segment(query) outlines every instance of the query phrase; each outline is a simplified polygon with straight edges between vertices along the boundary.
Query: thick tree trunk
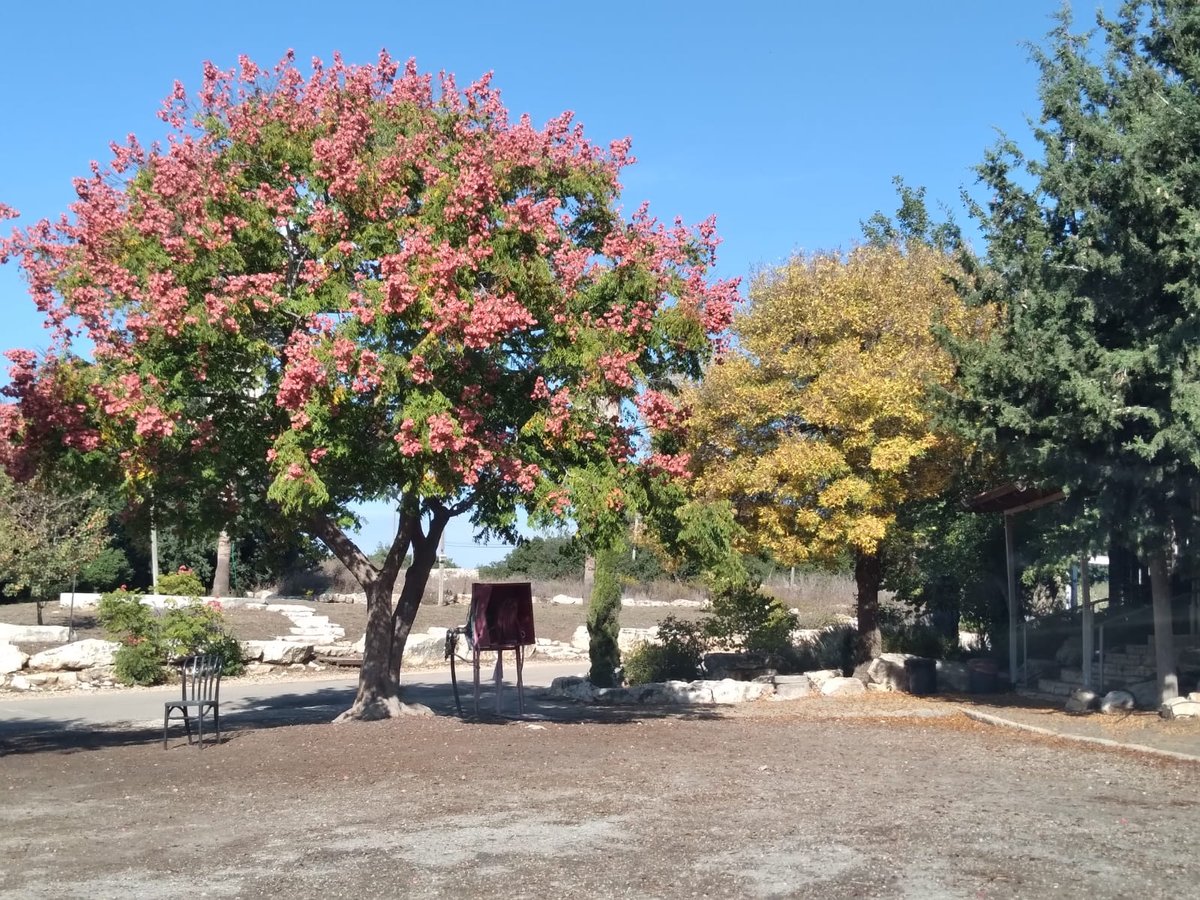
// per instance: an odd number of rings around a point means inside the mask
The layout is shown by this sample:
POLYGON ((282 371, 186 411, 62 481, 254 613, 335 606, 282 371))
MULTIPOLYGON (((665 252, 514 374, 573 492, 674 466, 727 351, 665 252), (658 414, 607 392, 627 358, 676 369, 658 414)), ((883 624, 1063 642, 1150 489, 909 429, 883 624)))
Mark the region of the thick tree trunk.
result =
POLYGON ((441 534, 427 536, 420 546, 415 549, 412 563, 406 571, 404 584, 392 618, 392 637, 389 666, 399 684, 403 653, 432 571, 437 559, 435 549, 441 534))
POLYGON ((855 556, 855 578, 857 594, 857 604, 858 636, 855 649, 855 664, 865 662, 878 656, 882 651, 882 640, 879 624, 879 608, 878 597, 881 580, 881 568, 878 553, 869 554, 858 552, 855 556))
POLYGON ((368 618, 364 639, 364 649, 357 694, 351 708, 338 717, 338 721, 353 719, 373 720, 401 715, 404 711, 400 701, 397 682, 389 663, 390 656, 392 619, 391 598, 393 585, 377 580, 365 587, 368 606, 368 618))
POLYGON ((1165 547, 1154 552, 1148 559, 1151 584, 1155 655, 1160 704, 1178 696, 1178 681, 1175 662, 1170 579, 1167 551, 1165 547))
POLYGON ((231 541, 227 531, 223 528, 219 533, 217 542, 216 563, 212 586, 211 595, 216 598, 227 597, 231 594, 230 578, 231 574, 231 541))

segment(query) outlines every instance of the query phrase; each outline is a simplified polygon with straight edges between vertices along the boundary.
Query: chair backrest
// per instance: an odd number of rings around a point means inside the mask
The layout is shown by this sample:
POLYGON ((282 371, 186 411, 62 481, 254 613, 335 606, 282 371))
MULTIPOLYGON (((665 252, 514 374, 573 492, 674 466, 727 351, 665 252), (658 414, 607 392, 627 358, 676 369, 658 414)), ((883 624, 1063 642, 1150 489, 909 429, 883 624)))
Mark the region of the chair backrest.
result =
POLYGON ((182 694, 184 701, 219 701, 219 687, 223 664, 222 656, 215 654, 193 656, 185 659, 181 667, 182 694))

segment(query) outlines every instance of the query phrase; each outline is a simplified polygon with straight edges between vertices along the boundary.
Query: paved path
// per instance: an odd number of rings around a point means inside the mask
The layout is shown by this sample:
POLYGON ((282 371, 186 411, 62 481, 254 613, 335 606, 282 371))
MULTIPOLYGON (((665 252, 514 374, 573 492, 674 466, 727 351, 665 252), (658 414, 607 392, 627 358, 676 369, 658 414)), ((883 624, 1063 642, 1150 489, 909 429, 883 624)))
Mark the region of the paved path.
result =
MULTIPOLYGON (((177 685, 155 688, 10 696, 0 700, 0 740, 69 730, 161 727, 162 702, 179 696, 177 685)), ((326 678, 308 677, 285 681, 226 680, 221 684, 222 722, 232 728, 328 721, 351 705, 355 693, 357 674, 326 678)), ((405 672, 405 699, 429 705, 440 713, 455 711, 449 669, 405 672)), ((528 663, 524 668, 524 683, 530 687, 548 686, 554 677, 583 673, 586 662, 543 664, 528 663)), ((458 670, 460 690, 465 704, 471 697, 470 666, 458 670)), ((503 692, 506 709, 516 707, 516 692, 514 687, 503 692)), ((507 665, 505 671, 505 688, 514 685, 515 672, 507 665)), ((489 704, 493 702, 490 690, 486 693, 489 704)))

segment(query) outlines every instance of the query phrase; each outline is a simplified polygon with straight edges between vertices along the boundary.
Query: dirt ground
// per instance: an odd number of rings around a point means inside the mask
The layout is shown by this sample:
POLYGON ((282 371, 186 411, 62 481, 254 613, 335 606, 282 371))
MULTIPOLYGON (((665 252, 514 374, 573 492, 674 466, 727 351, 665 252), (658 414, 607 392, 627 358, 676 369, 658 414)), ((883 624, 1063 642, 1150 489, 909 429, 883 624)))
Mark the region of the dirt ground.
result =
POLYGON ((381 722, 246 729, 201 752, 182 744, 165 753, 150 735, 113 735, 75 750, 19 750, 0 759, 0 897, 478 897, 492 892, 505 897, 1194 897, 1200 870, 1193 839, 1200 812, 1199 766, 1092 748, 976 724, 947 705, 873 694, 858 699, 756 704, 721 713, 701 709, 675 715, 568 709, 539 720, 467 722, 449 716, 381 722))

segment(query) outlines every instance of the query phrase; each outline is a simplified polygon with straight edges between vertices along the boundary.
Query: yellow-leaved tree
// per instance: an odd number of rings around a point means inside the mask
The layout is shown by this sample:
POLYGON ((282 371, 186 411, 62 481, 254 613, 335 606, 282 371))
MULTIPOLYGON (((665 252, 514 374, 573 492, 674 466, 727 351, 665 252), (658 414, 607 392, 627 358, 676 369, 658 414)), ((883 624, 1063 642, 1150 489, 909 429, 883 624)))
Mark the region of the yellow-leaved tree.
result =
POLYGON ((954 368, 933 332, 940 325, 959 335, 980 320, 980 311, 966 309, 948 278, 954 262, 940 251, 913 241, 907 245, 866 245, 849 252, 800 255, 752 279, 749 305, 736 317, 734 349, 710 369, 692 395, 691 451, 696 491, 704 497, 729 499, 754 544, 784 564, 835 564, 852 556, 856 581, 860 660, 881 652, 877 605, 881 574, 879 549, 902 503, 935 495, 946 486, 963 454, 953 438, 934 430, 927 401, 931 386, 949 384, 954 368))

